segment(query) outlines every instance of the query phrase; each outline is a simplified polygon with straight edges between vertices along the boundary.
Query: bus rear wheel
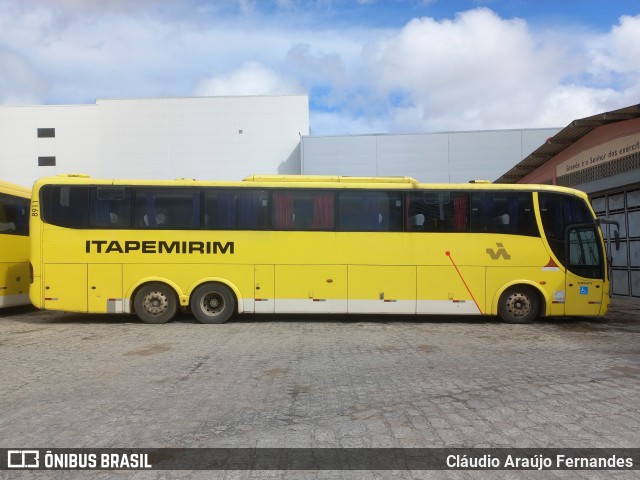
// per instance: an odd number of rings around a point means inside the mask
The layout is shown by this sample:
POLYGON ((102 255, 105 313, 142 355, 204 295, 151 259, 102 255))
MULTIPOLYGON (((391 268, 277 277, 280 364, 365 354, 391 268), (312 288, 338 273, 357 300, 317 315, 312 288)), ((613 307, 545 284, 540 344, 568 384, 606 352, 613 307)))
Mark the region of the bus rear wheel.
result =
POLYGON ((165 323, 172 319, 177 312, 178 304, 175 293, 170 287, 162 283, 155 282, 144 285, 139 289, 134 298, 134 309, 137 315, 143 322, 151 324, 160 324, 165 323))
POLYGON ((500 316, 506 323, 522 324, 531 322, 538 316, 540 305, 539 297, 531 287, 521 285, 508 288, 501 296, 499 301, 498 310, 500 316))
POLYGON ((235 294, 226 286, 220 283, 207 283, 198 287, 192 295, 190 304, 192 312, 198 321, 205 324, 220 324, 225 322, 235 313, 236 303, 235 294))

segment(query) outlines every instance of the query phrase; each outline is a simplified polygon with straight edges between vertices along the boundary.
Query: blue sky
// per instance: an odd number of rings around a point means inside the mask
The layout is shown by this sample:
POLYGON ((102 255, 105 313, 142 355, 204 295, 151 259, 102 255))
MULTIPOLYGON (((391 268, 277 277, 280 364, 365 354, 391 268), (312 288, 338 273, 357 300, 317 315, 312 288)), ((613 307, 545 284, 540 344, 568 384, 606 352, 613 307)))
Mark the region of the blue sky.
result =
POLYGON ((562 127, 577 118, 640 103, 640 0, 266 0, 0 0, 0 105, 93 103, 97 99, 216 95, 309 94, 313 135, 551 127, 562 127))

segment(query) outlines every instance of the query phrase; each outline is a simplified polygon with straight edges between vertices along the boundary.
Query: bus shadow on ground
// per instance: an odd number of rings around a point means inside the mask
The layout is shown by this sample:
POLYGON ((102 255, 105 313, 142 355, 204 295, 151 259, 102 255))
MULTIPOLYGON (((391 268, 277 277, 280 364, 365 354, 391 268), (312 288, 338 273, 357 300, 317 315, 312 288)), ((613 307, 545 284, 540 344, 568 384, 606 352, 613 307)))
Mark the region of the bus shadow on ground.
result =
MULTIPOLYGON (((314 323, 327 324, 332 323, 355 324, 365 323, 372 324, 434 324, 503 325, 507 328, 509 324, 503 322, 498 316, 428 315, 365 314, 317 314, 246 314, 233 316, 225 325, 252 325, 258 323, 314 323)), ((39 310, 32 306, 4 308, 0 313, 0 318, 22 323, 47 325, 48 324, 112 324, 116 325, 131 324, 147 325, 134 314, 93 314, 39 310)), ((618 318, 609 318, 595 319, 583 317, 573 317, 569 318, 541 318, 529 325, 545 325, 554 326, 563 330, 579 332, 589 332, 622 327, 626 330, 640 331, 640 319, 622 321, 618 318)), ((173 320, 164 325, 170 325, 175 323, 201 325, 189 311, 180 311, 173 320)), ((211 329, 218 325, 209 325, 211 329)), ((521 325, 513 325, 517 328, 521 325)))

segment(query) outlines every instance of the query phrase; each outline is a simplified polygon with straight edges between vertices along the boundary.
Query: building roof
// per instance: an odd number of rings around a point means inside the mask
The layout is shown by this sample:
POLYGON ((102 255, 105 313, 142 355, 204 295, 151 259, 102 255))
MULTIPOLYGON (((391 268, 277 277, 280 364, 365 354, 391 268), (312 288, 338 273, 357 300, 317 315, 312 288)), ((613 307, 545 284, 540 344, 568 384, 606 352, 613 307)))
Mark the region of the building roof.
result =
POLYGON ((557 133, 516 165, 497 179, 494 183, 516 183, 527 175, 541 166, 562 151, 595 129, 603 125, 640 117, 640 104, 571 121, 569 125, 557 133))

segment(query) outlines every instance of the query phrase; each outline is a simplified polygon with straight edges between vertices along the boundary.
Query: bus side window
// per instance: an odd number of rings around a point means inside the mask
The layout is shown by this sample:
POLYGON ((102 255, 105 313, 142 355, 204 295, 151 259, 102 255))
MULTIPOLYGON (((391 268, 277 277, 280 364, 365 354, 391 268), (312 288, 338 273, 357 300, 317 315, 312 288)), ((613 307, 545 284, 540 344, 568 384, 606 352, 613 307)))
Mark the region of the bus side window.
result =
POLYGON ((339 231, 402 231, 403 216, 402 211, 402 194, 398 192, 366 191, 339 192, 339 231))
POLYGON ((135 212, 136 226, 143 229, 193 229, 200 228, 200 190, 184 188, 141 188, 136 191, 135 198, 135 212))
POLYGON ((481 233, 500 233, 531 236, 539 236, 533 208, 532 192, 501 192, 487 191, 485 192, 475 192, 471 194, 471 231, 481 233))
POLYGON ((205 229, 233 230, 237 229, 250 230, 268 229, 268 193, 262 190, 230 189, 206 189, 204 199, 204 225, 205 229))
POLYGON ((300 191, 291 190, 273 192, 273 227, 277 230, 323 231, 330 231, 335 229, 335 194, 330 191, 300 191))
POLYGON ((101 228, 129 228, 131 216, 131 195, 130 190, 123 187, 96 187, 91 189, 90 198, 90 226, 101 228))
POLYGON ((0 197, 0 233, 5 234, 28 235, 28 217, 27 213, 29 208, 29 200, 22 198, 2 194, 0 197))
POLYGON ((444 190, 429 191, 412 193, 407 194, 407 212, 406 227, 407 231, 446 232, 468 232, 469 204, 467 193, 444 190))
POLYGON ((41 191, 41 196, 40 201, 43 220, 54 225, 70 228, 87 228, 89 221, 89 187, 84 186, 54 185, 46 185, 41 191))

